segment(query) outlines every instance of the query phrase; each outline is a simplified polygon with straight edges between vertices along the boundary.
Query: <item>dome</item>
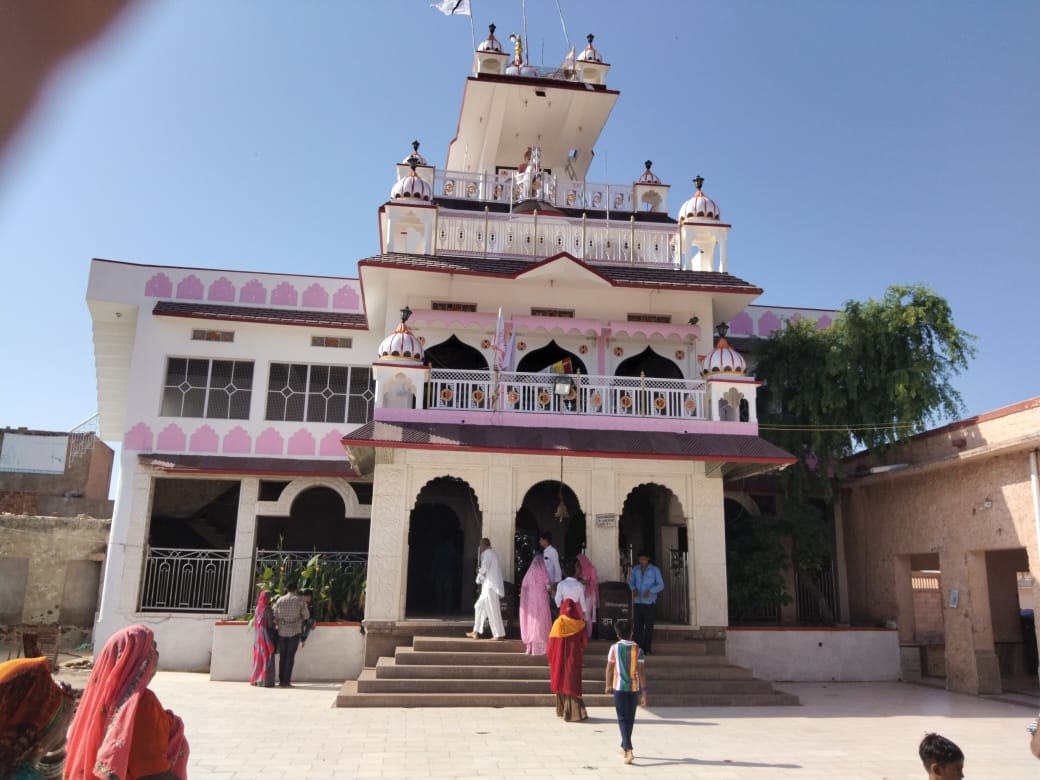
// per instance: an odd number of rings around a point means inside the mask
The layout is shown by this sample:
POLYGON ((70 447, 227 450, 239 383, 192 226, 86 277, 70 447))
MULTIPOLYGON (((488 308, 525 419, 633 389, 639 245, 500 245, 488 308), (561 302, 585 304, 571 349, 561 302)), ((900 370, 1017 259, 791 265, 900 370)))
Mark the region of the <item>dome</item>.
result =
POLYGON ((577 56, 577 61, 582 62, 602 63, 602 58, 599 52, 594 48, 592 44, 594 37, 591 33, 587 37, 588 44, 584 50, 577 56))
POLYGON ((418 176, 415 169, 418 163, 413 160, 408 163, 413 167, 410 174, 398 180, 392 189, 390 194, 391 200, 415 200, 427 202, 432 201, 432 189, 428 183, 418 176))
POLYGON ((384 339, 379 346, 378 355, 379 360, 400 360, 413 361, 417 363, 422 363, 424 355, 423 347, 418 337, 414 335, 406 324, 407 316, 412 313, 406 306, 402 311, 402 321, 393 332, 384 339))
POLYGON ((402 164, 409 165, 414 158, 418 166, 427 166, 428 164, 425 158, 418 151, 420 145, 419 141, 416 140, 412 142, 412 152, 408 157, 401 161, 402 164))
POLYGON ((702 366, 702 376, 706 376, 721 374, 737 374, 742 375, 746 374, 747 367, 746 362, 742 356, 730 346, 724 337, 720 337, 714 349, 705 356, 702 366))
POLYGON ((720 211, 716 203, 705 195, 701 190, 704 179, 699 176, 694 179, 697 189, 693 197, 688 200, 679 208, 679 222, 701 218, 716 220, 721 219, 720 211))
POLYGON ((488 38, 482 41, 477 47, 477 52, 487 52, 502 53, 503 51, 502 47, 499 41, 495 38, 494 33, 496 26, 495 24, 489 24, 489 34, 488 38))
POLYGON ((661 180, 651 171, 652 161, 648 160, 645 163, 645 170, 635 182, 637 184, 644 184, 661 185, 661 180))

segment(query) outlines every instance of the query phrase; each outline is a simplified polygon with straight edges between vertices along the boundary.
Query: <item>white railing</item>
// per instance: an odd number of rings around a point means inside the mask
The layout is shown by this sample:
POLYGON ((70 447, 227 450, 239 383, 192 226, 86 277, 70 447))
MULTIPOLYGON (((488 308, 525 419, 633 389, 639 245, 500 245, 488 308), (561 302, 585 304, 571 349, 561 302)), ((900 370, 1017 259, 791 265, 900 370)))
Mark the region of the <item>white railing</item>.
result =
POLYGON ((140 601, 140 611, 189 612, 225 612, 227 608, 232 556, 231 549, 210 550, 148 547, 147 552, 140 601))
POLYGON ((511 219, 497 213, 486 218, 478 214, 468 217, 441 217, 438 221, 436 246, 439 253, 466 255, 482 255, 542 258, 562 252, 590 261, 641 264, 678 264, 674 230, 662 230, 660 225, 648 225, 623 220, 609 227, 553 218, 539 220, 530 215, 515 216, 511 219))
POLYGON ((539 177, 539 184, 534 191, 525 190, 523 177, 512 171, 503 171, 498 173, 437 170, 434 176, 434 196, 472 201, 504 204, 515 203, 527 197, 534 197, 560 208, 609 212, 633 212, 632 184, 595 183, 560 177, 542 171, 539 177))
POLYGON ((493 372, 434 369, 431 374, 426 401, 426 408, 484 411, 495 410, 528 413, 563 413, 611 416, 641 416, 680 419, 707 419, 706 386, 704 381, 637 377, 580 375, 569 376, 575 385, 568 395, 559 395, 554 392, 556 381, 564 377, 557 374, 514 372, 500 372, 497 383, 493 372))

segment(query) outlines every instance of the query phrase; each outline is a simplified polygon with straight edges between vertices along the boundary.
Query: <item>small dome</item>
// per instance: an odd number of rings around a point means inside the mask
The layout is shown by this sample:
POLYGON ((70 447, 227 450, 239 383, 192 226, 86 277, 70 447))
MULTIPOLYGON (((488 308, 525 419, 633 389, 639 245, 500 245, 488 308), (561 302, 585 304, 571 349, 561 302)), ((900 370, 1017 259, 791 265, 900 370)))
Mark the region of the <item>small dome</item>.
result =
POLYGON ((392 189, 390 194, 391 200, 415 200, 427 202, 432 201, 432 187, 416 173, 417 164, 413 159, 409 164, 413 167, 410 174, 398 180, 392 189))
POLYGON ((428 164, 426 160, 419 152, 420 142, 416 140, 412 142, 412 152, 408 157, 401 161, 403 164, 408 165, 412 163, 413 158, 418 166, 427 166, 428 164))
POLYGON ((745 375, 747 368, 745 359, 735 350, 730 346, 724 337, 720 337, 715 348, 705 356, 702 366, 702 375, 707 376, 721 374, 730 374, 745 375))
POLYGON ((403 360, 423 363, 424 351, 419 338, 414 335, 406 324, 407 316, 412 313, 407 307, 402 312, 402 321, 393 332, 384 339, 379 346, 378 355, 380 360, 398 361, 403 360))
POLYGON ((716 220, 721 219, 720 211, 716 203, 705 195, 701 190, 704 179, 698 175, 694 180, 697 189, 693 197, 688 200, 680 207, 679 216, 679 222, 701 218, 716 220))
POLYGON ((494 33, 496 28, 496 24, 489 24, 489 34, 488 38, 482 41, 477 47, 477 52, 487 52, 502 53, 503 51, 502 47, 499 41, 495 38, 494 33))
POLYGON ((635 182, 637 184, 650 184, 657 185, 661 184, 661 180, 651 171, 652 161, 648 160, 645 163, 645 170, 635 182))
POLYGON ((578 55, 577 60, 581 62, 585 62, 602 63, 602 58, 599 52, 592 45, 594 37, 591 33, 587 37, 588 44, 584 50, 578 55))

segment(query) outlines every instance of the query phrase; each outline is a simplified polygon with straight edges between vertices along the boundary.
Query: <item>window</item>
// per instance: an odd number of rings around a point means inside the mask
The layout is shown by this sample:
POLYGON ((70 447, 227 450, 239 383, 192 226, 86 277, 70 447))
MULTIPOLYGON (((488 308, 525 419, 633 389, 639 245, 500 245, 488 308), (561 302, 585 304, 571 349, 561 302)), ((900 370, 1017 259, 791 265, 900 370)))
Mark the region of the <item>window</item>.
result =
POLYGON ((371 419, 374 394, 371 369, 367 367, 359 367, 272 363, 269 378, 265 419, 279 421, 298 421, 338 423, 363 423, 371 419))
POLYGON ((234 332, 230 331, 193 329, 191 338, 194 340, 207 341, 230 342, 234 342, 234 332))
POLYGON ((627 321, 632 322, 637 322, 658 323, 667 324, 671 322, 671 315, 661 315, 642 313, 628 313, 627 317, 627 321))
POLYGON ((431 301, 431 309, 435 311, 473 312, 477 312, 477 305, 474 303, 466 303, 446 301, 431 301))
POLYGON ((337 337, 311 336, 311 346, 320 347, 343 348, 352 348, 352 338, 348 337, 337 337))
POLYGON ((531 316, 547 317, 570 318, 574 317, 574 310, 558 309, 559 308, 532 307, 531 312, 531 316))
POLYGON ((184 417, 201 417, 219 419, 248 419, 250 406, 254 364, 250 361, 218 360, 182 358, 168 358, 161 410, 161 416, 184 417))

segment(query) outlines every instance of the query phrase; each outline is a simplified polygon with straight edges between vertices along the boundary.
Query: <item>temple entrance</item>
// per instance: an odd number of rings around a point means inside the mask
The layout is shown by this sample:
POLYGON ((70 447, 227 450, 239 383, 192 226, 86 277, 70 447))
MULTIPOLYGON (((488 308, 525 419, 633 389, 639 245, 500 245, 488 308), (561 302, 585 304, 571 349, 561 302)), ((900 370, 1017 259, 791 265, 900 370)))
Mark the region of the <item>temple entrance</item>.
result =
POLYGON ((632 490, 623 504, 619 527, 619 547, 623 573, 626 580, 640 550, 646 551, 660 569, 665 582, 665 591, 658 597, 657 620, 685 624, 689 622, 689 587, 687 527, 683 509, 677 497, 666 487, 651 483, 640 485, 632 490))
POLYGON ((420 492, 409 519, 407 584, 405 612, 407 618, 456 618, 470 614, 475 596, 474 573, 481 526, 481 514, 471 487, 462 480, 451 477, 439 477, 426 484, 420 492))
POLYGON ((540 550, 538 539, 542 532, 552 533, 552 544, 558 550, 561 561, 575 557, 584 550, 586 539, 586 517, 574 492, 565 484, 555 479, 537 483, 528 490, 515 517, 514 574, 516 583, 520 583, 535 553, 540 550))

